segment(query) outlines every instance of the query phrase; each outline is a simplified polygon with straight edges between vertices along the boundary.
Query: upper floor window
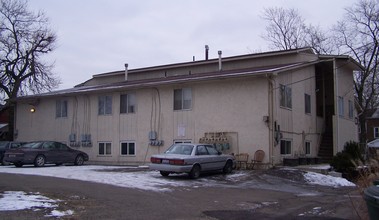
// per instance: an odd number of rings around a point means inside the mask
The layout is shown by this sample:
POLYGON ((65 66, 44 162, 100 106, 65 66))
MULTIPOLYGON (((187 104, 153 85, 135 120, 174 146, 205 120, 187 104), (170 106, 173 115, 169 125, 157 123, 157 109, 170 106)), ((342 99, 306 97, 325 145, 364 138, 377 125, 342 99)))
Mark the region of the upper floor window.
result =
POLYGON ((98 101, 98 115, 108 115, 112 114, 112 96, 99 96, 98 101))
POLYGON ((307 114, 311 114, 311 96, 307 94, 305 94, 305 113, 307 114))
POLYGON ((374 138, 379 138, 379 127, 374 127, 374 138))
POLYGON ((344 98, 340 96, 338 96, 338 106, 339 116, 343 117, 344 115, 344 98))
POLYGON ((120 113, 135 113, 136 109, 136 98, 134 93, 130 93, 128 94, 124 94, 120 95, 120 113))
POLYGON ((67 100, 57 100, 56 103, 56 117, 59 118, 63 117, 67 117, 67 100))
POLYGON ((181 89, 175 89, 174 92, 174 110, 190 110, 192 106, 192 93, 191 88, 185 88, 181 89))
POLYGON ((350 99, 349 102, 349 117, 351 120, 354 116, 354 106, 352 101, 350 99))
POLYGON ((281 107, 292 108, 292 89, 291 87, 280 84, 280 105, 281 107))

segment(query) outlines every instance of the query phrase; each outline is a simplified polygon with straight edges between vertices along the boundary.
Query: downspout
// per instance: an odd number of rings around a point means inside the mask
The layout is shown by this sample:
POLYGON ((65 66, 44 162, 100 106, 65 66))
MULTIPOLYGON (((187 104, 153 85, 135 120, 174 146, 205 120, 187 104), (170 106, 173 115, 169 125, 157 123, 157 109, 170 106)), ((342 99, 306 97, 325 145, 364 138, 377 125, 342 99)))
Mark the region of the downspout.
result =
POLYGON ((269 164, 270 162, 271 166, 274 166, 274 147, 275 139, 274 141, 275 136, 274 131, 274 125, 275 121, 274 116, 274 83, 275 83, 271 76, 273 76, 277 75, 275 72, 274 74, 268 75, 266 75, 268 82, 268 108, 269 120, 268 124, 269 136, 269 164))
MULTIPOLYGON (((336 123, 335 127, 336 128, 332 130, 335 131, 335 135, 333 147, 333 154, 334 156, 338 149, 339 139, 339 111, 338 86, 338 79, 336 65, 336 60, 337 59, 333 58, 333 67, 334 85, 335 83, 334 90, 334 99, 336 123)), ((334 134, 333 135, 334 137, 334 134)))

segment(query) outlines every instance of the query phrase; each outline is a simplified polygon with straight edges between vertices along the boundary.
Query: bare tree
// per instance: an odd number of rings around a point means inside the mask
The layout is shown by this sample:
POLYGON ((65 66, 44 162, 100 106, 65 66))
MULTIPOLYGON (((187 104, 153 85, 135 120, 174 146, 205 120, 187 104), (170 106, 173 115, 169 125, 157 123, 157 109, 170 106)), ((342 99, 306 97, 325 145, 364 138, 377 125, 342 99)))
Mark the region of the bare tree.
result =
POLYGON ((306 26, 303 19, 300 15, 298 11, 294 9, 285 9, 276 7, 264 9, 263 18, 269 22, 268 26, 266 28, 266 34, 262 36, 265 39, 272 43, 272 47, 276 49, 280 49, 284 50, 293 49, 305 46, 305 42, 304 40, 306 32, 306 26))
POLYGON ((359 2, 346 9, 345 19, 339 22, 334 28, 335 41, 338 47, 340 54, 347 54, 351 56, 361 64, 365 70, 355 73, 355 93, 357 102, 362 111, 359 118, 360 122, 362 136, 360 138, 361 143, 366 141, 365 133, 366 134, 365 120, 366 112, 369 109, 378 107, 378 94, 379 90, 378 69, 379 44, 378 46, 379 28, 379 2, 376 0, 360 0, 359 2))
POLYGON ((266 28, 266 33, 262 37, 266 40, 270 42, 273 49, 285 50, 290 49, 294 49, 304 47, 309 47, 313 48, 316 53, 321 54, 327 54, 331 53, 334 49, 334 45, 330 41, 330 37, 319 26, 307 25, 306 24, 304 19, 297 10, 293 9, 286 9, 274 7, 265 9, 262 18, 269 22, 266 28))
MULTIPOLYGON (((56 36, 48 27, 48 19, 42 12, 34 13, 28 10, 26 1, 22 0, 0 0, 0 94, 6 106, 10 108, 10 123, 14 122, 13 121, 13 109, 11 105, 11 100, 23 94, 38 93, 50 90, 57 87, 59 83, 59 79, 55 77, 51 71, 53 65, 43 61, 42 56, 50 52, 54 49, 54 44, 56 40, 56 36)), ((10 124, 11 133, 13 129, 13 124, 10 124)))

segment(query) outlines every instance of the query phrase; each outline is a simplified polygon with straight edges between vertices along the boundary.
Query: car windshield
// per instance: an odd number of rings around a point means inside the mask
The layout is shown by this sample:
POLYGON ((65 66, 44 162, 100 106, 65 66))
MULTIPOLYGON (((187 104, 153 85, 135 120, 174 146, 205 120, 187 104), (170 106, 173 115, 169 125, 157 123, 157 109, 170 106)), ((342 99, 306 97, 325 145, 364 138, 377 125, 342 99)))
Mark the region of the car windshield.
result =
POLYGON ((193 146, 192 145, 180 144, 174 144, 164 153, 167 154, 174 154, 187 155, 191 155, 193 148, 193 146))
POLYGON ((27 143, 22 145, 21 147, 24 148, 29 148, 36 149, 41 148, 41 144, 43 143, 39 142, 30 142, 32 143, 27 143))

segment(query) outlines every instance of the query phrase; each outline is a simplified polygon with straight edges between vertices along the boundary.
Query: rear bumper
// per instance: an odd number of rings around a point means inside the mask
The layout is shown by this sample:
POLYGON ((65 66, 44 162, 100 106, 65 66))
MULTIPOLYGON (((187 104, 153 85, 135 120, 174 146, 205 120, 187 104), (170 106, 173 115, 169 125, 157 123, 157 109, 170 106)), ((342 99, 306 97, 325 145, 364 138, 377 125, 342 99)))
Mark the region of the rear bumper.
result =
POLYGON ((168 172, 177 173, 189 173, 192 169, 192 165, 185 165, 181 166, 177 165, 163 164, 159 164, 153 163, 149 165, 149 169, 151 170, 155 170, 168 172))

